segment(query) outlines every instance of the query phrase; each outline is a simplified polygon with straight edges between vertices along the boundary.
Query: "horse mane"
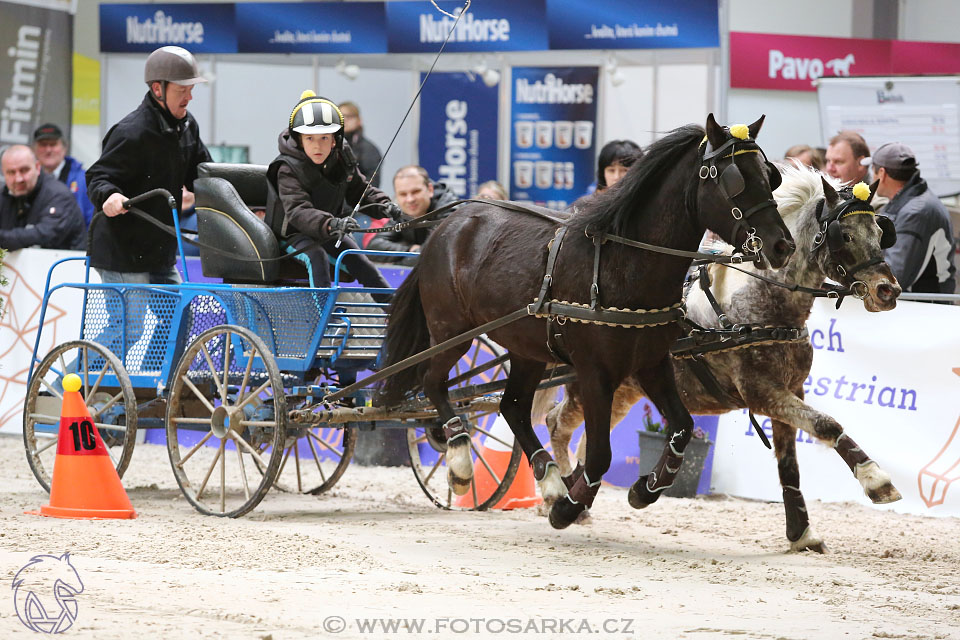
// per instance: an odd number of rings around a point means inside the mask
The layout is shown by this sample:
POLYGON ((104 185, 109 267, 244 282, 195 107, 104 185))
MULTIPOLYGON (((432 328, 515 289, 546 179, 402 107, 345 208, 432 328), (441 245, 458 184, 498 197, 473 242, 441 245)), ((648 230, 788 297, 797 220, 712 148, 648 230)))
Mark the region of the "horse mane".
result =
MULTIPOLYGON (((677 128, 647 147, 641 159, 633 164, 624 177, 612 187, 596 194, 585 201, 579 211, 571 218, 570 226, 578 230, 605 231, 621 235, 625 234, 630 221, 636 214, 636 203, 651 199, 652 194, 662 185, 663 174, 675 170, 682 157, 703 140, 705 133, 704 127, 691 124, 677 128)), ((688 207, 689 198, 685 192, 684 203, 688 207)))
MULTIPOLYGON (((800 260, 809 260, 807 256, 819 227, 815 210, 820 199, 824 198, 822 178, 839 191, 842 185, 838 180, 810 167, 797 163, 777 165, 782 177, 782 184, 773 194, 776 201, 778 210, 795 241, 798 250, 780 271, 787 271, 800 260)), ((710 271, 714 286, 714 293, 718 299, 727 299, 727 277, 730 270, 719 266, 711 266, 710 271)), ((733 247, 721 241, 712 240, 702 248, 726 255, 732 254, 733 247)), ((742 270, 759 271, 754 265, 739 265, 742 270)))

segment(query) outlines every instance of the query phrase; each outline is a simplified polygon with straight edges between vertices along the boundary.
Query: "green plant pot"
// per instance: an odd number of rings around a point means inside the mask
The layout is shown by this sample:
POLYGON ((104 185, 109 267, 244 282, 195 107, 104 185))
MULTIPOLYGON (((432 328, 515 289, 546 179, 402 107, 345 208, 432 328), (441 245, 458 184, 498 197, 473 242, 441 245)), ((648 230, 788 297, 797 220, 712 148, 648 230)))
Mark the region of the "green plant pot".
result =
MULTIPOLYGON (((703 468, 709 448, 713 443, 709 439, 691 438, 684 452, 684 461, 679 472, 670 488, 664 490, 663 494, 670 497, 690 498, 696 496, 703 468)), ((640 475, 646 475, 652 470, 660 458, 667 441, 664 433, 639 430, 639 465, 640 475)))

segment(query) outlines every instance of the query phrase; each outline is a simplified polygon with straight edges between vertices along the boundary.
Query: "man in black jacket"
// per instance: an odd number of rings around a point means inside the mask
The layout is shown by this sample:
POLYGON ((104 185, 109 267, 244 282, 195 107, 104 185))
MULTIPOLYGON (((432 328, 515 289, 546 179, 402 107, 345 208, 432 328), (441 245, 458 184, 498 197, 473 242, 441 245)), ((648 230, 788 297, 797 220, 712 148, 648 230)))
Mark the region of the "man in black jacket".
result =
MULTIPOLYGON (((393 181, 396 199, 403 213, 403 220, 416 219, 431 211, 457 200, 457 196, 442 182, 432 182, 425 168, 411 164, 396 171, 393 181)), ((375 235, 366 248, 371 250, 419 252, 422 245, 426 240, 432 227, 421 227, 375 235)), ((416 257, 396 258, 377 256, 378 261, 413 265, 416 261, 416 257)))
MULTIPOLYGON (((145 79, 149 90, 139 106, 110 129, 104 139, 101 158, 86 171, 88 194, 95 207, 103 210, 104 216, 96 216, 91 225, 90 264, 99 271, 104 282, 170 284, 182 281, 175 267, 176 239, 159 228, 128 212, 122 205, 127 199, 156 188, 164 188, 174 196, 179 211, 184 185, 191 191, 199 163, 212 160, 201 139, 197 123, 187 110, 194 84, 205 82, 192 55, 181 47, 167 46, 154 51, 145 64, 145 79)), ((161 222, 172 226, 172 215, 164 198, 155 198, 140 204, 140 208, 161 222)))
MULTIPOLYGON (((177 211, 181 209, 184 186, 192 191, 199 163, 212 160, 200 137, 197 122, 187 111, 194 84, 205 82, 192 55, 182 47, 166 46, 156 50, 148 57, 145 67, 145 81, 149 89, 140 105, 109 130, 104 140, 101 158, 87 170, 88 197, 103 215, 96 214, 91 222, 88 252, 91 267, 95 267, 104 283, 145 284, 176 284, 182 281, 176 266, 176 237, 125 209, 124 201, 158 187, 165 189, 175 198, 177 211)), ((128 349, 141 338, 148 303, 159 320, 143 361, 142 370, 156 370, 162 366, 162 341, 168 330, 170 296, 150 295, 136 288, 125 294, 126 342, 128 349)), ((119 327, 123 326, 117 293, 103 292, 111 320, 97 340, 119 354, 119 327)), ((137 205, 148 215, 167 225, 173 225, 172 213, 165 198, 157 197, 137 205)))
POLYGON ((51 176, 45 175, 35 154, 28 146, 14 145, 4 151, 0 159, 5 185, 0 195, 0 249, 15 250, 33 246, 44 248, 82 250, 87 245, 83 215, 70 190, 51 176))

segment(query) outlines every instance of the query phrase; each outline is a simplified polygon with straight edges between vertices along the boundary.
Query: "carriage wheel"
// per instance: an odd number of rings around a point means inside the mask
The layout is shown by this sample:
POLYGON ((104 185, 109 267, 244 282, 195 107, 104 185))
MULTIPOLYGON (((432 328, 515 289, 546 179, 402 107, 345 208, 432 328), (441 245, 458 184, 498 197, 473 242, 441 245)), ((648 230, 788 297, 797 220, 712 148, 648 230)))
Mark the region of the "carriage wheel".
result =
MULTIPOLYGON (((309 428, 296 429, 298 438, 288 437, 281 466, 274 487, 281 491, 319 495, 333 487, 347 469, 352 458, 357 440, 357 431, 353 428, 334 428, 318 426, 309 428)), ((288 426, 288 433, 295 430, 293 426, 288 426)))
POLYGON ((63 392, 59 382, 69 369, 80 376, 83 383, 82 395, 119 476, 123 476, 132 456, 137 430, 137 403, 130 379, 120 360, 108 349, 95 342, 80 340, 61 344, 50 351, 35 369, 27 389, 24 406, 23 435, 28 462, 40 485, 49 492, 56 451, 63 392))
POLYGON ((168 453, 176 479, 185 497, 200 513, 225 517, 240 517, 256 507, 274 482, 282 461, 286 436, 286 404, 281 375, 274 359, 263 340, 245 328, 232 325, 220 325, 202 333, 188 346, 178 364, 170 386, 166 420, 168 453))
MULTIPOLYGON (((498 412, 457 413, 467 416, 470 428, 471 452, 475 471, 469 491, 463 496, 456 496, 448 487, 444 447, 428 436, 428 428, 436 425, 431 421, 407 430, 408 448, 412 469, 420 487, 436 506, 450 510, 485 510, 493 506, 505 495, 513 481, 522 458, 520 444, 515 440, 511 443, 490 431, 498 412), (477 475, 482 469, 495 488, 489 496, 484 495, 483 488, 478 486, 477 475), (502 463, 509 454, 506 464, 502 463)), ((450 380, 455 379, 504 353, 502 347, 481 335, 473 341, 469 350, 451 371, 450 380)), ((450 389, 478 383, 505 380, 509 372, 509 363, 501 363, 456 384, 450 389)))

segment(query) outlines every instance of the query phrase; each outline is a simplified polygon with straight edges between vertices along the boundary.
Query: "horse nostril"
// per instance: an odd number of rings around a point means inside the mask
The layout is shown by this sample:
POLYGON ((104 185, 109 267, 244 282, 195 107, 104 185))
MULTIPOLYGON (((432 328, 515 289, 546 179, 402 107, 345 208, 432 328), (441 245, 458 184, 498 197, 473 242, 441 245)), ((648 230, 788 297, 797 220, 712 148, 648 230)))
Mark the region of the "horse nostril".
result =
POLYGON ((877 296, 883 301, 887 302, 897 298, 900 293, 900 288, 888 283, 882 283, 877 288, 877 296))
POLYGON ((795 243, 786 239, 781 239, 775 243, 774 250, 778 256, 783 257, 791 255, 795 249, 795 243))

